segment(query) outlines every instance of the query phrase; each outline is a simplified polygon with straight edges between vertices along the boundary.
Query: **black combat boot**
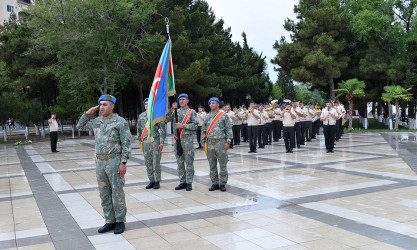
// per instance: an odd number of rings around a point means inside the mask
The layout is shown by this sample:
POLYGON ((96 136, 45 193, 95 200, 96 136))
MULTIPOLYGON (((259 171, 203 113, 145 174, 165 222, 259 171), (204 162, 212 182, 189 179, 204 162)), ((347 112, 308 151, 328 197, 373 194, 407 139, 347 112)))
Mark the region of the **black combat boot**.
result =
POLYGON ((220 185, 220 189, 223 193, 224 191, 225 193, 226 189, 225 185, 220 185))
POLYGON ((104 226, 98 229, 98 233, 104 233, 115 229, 116 225, 116 223, 106 223, 104 226))
POLYGON ((150 182, 146 187, 146 189, 150 189, 154 187, 155 186, 155 182, 150 182))
POLYGON ((123 222, 116 222, 116 226, 114 230, 114 234, 120 234, 124 232, 125 230, 125 223, 123 222))
POLYGON ((187 182, 186 187, 186 191, 191 191, 192 189, 192 184, 190 183, 189 185, 187 182))
POLYGON ((209 189, 209 191, 214 191, 219 189, 219 185, 217 184, 213 184, 209 189))
POLYGON ((185 189, 187 184, 185 183, 180 183, 176 188, 175 186, 175 190, 180 190, 185 189))
POLYGON ((160 187, 160 182, 155 182, 153 189, 159 189, 160 187))

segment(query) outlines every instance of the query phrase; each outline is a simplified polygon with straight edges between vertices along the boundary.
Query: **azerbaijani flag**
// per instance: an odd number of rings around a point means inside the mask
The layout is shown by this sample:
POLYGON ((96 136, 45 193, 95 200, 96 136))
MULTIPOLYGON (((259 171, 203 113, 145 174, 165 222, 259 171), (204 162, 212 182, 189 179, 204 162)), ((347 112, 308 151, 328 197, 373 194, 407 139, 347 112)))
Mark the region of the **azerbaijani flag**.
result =
POLYGON ((166 44, 159 61, 152 85, 149 97, 148 104, 147 114, 149 130, 149 138, 153 138, 153 129, 154 125, 160 122, 165 120, 166 115, 169 110, 169 106, 168 97, 175 95, 175 88, 173 68, 171 53, 171 39, 169 38, 166 44))

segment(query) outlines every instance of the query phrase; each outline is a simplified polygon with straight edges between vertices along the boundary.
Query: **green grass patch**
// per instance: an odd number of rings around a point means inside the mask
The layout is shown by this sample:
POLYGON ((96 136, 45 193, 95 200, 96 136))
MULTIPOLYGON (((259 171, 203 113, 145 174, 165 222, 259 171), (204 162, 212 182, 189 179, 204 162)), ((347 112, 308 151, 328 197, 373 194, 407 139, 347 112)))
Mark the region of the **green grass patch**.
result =
MULTIPOLYGON (((346 121, 344 128, 344 132, 346 133, 358 133, 379 132, 377 133, 384 132, 395 132, 392 130, 390 130, 388 126, 381 122, 378 122, 378 120, 372 118, 368 118, 368 129, 364 129, 358 118, 352 120, 352 126, 353 130, 350 132, 348 130, 348 122, 350 121, 346 121)), ((405 128, 406 127, 399 126, 398 128, 398 132, 416 132, 417 130, 405 128)))

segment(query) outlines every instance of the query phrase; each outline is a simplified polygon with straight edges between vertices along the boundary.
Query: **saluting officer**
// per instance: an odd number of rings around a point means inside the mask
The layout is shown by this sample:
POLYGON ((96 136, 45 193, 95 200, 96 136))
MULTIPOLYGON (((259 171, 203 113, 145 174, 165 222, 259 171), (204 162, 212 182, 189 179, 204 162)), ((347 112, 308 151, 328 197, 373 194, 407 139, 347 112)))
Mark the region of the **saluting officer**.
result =
POLYGON ((106 222, 106 224, 98 230, 99 234, 113 230, 115 234, 123 233, 125 229, 126 209, 125 195, 123 188, 125 181, 124 176, 126 172, 126 165, 131 153, 131 141, 132 137, 130 131, 129 126, 126 120, 116 114, 113 114, 116 98, 110 95, 102 95, 98 100, 99 105, 91 108, 82 115, 77 125, 77 130, 88 131, 94 131, 96 145, 95 149, 96 155, 96 174, 103 212, 106 222), (95 117, 94 114, 98 108, 103 116, 95 117))
MULTIPOLYGON (((178 117, 178 121, 175 125, 175 132, 174 139, 176 140, 180 139, 183 152, 181 156, 178 155, 176 146, 174 146, 174 150, 176 158, 177 163, 177 167, 180 184, 174 189, 177 190, 186 189, 186 191, 191 191, 194 174, 194 157, 193 134, 198 126, 198 121, 196 112, 188 107, 189 98, 187 94, 183 93, 178 96, 178 101, 180 105, 180 108, 177 112, 178 117)), ((174 110, 178 105, 175 101, 172 105, 170 112, 167 116, 167 121, 174 121, 174 110)))
POLYGON ((148 121, 147 115, 148 101, 147 97, 143 102, 144 108, 145 106, 145 111, 139 115, 137 125, 137 134, 141 143, 141 149, 144 153, 144 156, 147 173, 147 176, 150 182, 146 187, 146 189, 160 189, 161 173, 161 167, 160 163, 162 154, 163 147, 166 136, 166 130, 164 121, 159 122, 153 126, 153 140, 149 140, 149 129, 146 125, 148 121))
POLYGON ((216 96, 209 99, 209 103, 211 111, 207 115, 202 127, 202 143, 203 145, 207 143, 206 148, 207 160, 208 158, 210 169, 210 178, 212 182, 212 186, 208 190, 213 191, 219 189, 222 191, 226 191, 226 185, 228 178, 227 164, 228 158, 227 150, 229 149, 230 143, 233 137, 232 130, 232 125, 228 116, 219 110, 219 100, 216 96), (218 173, 217 166, 217 161, 219 162, 220 168, 220 173, 218 173))

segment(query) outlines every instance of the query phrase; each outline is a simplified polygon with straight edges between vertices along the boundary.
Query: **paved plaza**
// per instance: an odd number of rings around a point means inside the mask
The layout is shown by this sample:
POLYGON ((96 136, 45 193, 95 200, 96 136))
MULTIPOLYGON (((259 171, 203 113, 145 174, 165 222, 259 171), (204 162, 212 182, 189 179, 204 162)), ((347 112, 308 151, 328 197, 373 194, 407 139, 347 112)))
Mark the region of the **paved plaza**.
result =
POLYGON ((417 249, 417 178, 416 133, 345 134, 341 141, 337 143, 334 154, 325 153, 323 136, 290 154, 286 153, 282 141, 258 150, 258 154, 248 154, 248 143, 243 143, 229 151, 229 178, 226 192, 210 192, 209 167, 203 150, 195 150, 195 175, 192 192, 173 190, 178 182, 172 135, 167 140, 162 159, 162 175, 161 190, 146 190, 147 179, 143 155, 136 140, 133 144, 132 156, 128 164, 125 189, 128 214, 125 232, 121 236, 112 233, 98 234, 97 229, 104 224, 95 174, 94 145, 93 137, 86 139, 69 139, 57 142, 60 153, 51 154, 49 142, 42 142, 24 146, 0 146, 0 249, 206 249, 417 249))

